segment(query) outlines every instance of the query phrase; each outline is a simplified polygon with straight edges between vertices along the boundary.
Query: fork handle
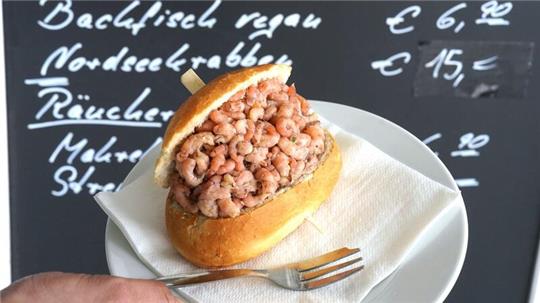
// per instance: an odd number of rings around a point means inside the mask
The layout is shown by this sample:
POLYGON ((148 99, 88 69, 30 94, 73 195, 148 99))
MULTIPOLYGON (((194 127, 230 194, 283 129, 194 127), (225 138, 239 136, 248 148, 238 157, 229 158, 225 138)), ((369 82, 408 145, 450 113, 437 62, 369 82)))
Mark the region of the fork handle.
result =
POLYGON ((167 287, 177 287, 208 282, 246 276, 267 277, 267 272, 264 270, 236 269, 226 270, 210 271, 194 273, 181 274, 169 276, 158 278, 155 280, 165 283, 167 287))

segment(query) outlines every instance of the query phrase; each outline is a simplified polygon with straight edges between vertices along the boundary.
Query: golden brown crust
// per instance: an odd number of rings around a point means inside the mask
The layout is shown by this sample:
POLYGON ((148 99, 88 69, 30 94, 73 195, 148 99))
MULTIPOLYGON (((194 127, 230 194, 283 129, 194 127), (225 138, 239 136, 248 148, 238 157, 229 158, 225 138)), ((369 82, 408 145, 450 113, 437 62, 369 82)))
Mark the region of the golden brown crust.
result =
POLYGON ((254 67, 236 70, 218 77, 207 84, 186 100, 178 109, 170 121, 164 136, 161 152, 156 164, 154 175, 155 182, 160 186, 165 188, 169 186, 169 176, 173 170, 174 156, 175 148, 184 138, 193 133, 194 129, 206 120, 211 111, 218 108, 237 92, 263 80, 271 78, 276 78, 285 83, 290 75, 291 67, 283 64, 268 64, 254 67))
POLYGON ((235 218, 223 218, 213 219, 188 213, 175 203, 170 194, 166 204, 166 225, 169 236, 174 246, 181 255, 193 264, 203 267, 224 267, 242 262, 259 255, 275 245, 298 227, 305 219, 319 208, 320 204, 328 198, 339 177, 342 165, 340 152, 335 140, 331 137, 331 149, 325 161, 317 168, 312 177, 303 181, 259 207, 248 211, 235 218))

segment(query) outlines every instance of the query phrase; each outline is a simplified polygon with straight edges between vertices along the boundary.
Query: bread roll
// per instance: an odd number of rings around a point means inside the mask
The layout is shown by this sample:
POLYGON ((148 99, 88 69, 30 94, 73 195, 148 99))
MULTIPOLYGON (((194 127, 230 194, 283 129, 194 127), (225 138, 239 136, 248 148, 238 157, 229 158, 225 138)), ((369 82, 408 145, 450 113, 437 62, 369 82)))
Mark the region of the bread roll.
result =
MULTIPOLYGON (((324 150, 320 156, 317 168, 312 173, 304 175, 288 186, 281 187, 277 192, 255 207, 245 208, 235 217, 222 217, 212 218, 199 213, 191 213, 175 202, 175 196, 171 190, 167 198, 165 218, 167 230, 172 243, 178 252, 186 259, 196 265, 203 267, 223 267, 243 262, 259 255, 272 247, 292 232, 328 198, 339 177, 342 163, 339 148, 331 135, 325 131, 324 150)), ((208 119, 209 114, 229 100, 234 94, 266 79, 277 79, 282 83, 286 82, 292 69, 286 65, 269 64, 235 71, 219 76, 199 90, 181 105, 167 127, 160 156, 157 161, 154 174, 156 183, 163 187, 170 187, 175 169, 175 155, 183 141, 194 132, 196 127, 208 119)))

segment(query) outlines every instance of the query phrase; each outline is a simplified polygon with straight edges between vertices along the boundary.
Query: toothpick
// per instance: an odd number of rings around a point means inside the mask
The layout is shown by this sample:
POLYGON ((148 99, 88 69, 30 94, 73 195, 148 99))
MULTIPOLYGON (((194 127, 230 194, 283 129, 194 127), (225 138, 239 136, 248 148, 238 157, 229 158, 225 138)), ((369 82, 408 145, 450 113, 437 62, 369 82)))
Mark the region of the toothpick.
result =
POLYGON ((324 230, 323 229, 315 220, 315 219, 310 215, 306 217, 305 220, 312 224, 321 234, 324 234, 324 230))
POLYGON ((196 93, 197 91, 205 85, 204 81, 197 75, 193 69, 190 69, 181 75, 181 82, 190 92, 192 94, 196 93))

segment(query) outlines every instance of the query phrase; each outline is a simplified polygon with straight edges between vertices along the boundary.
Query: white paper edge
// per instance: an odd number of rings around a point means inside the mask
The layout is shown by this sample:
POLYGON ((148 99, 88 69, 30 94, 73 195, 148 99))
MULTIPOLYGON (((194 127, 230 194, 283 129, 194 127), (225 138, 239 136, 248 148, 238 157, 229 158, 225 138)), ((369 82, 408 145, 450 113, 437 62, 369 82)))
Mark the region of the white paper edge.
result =
POLYGON ((537 250, 537 254, 536 258, 535 265, 532 282, 530 287, 529 298, 528 303, 539 303, 540 301, 540 238, 537 250))

